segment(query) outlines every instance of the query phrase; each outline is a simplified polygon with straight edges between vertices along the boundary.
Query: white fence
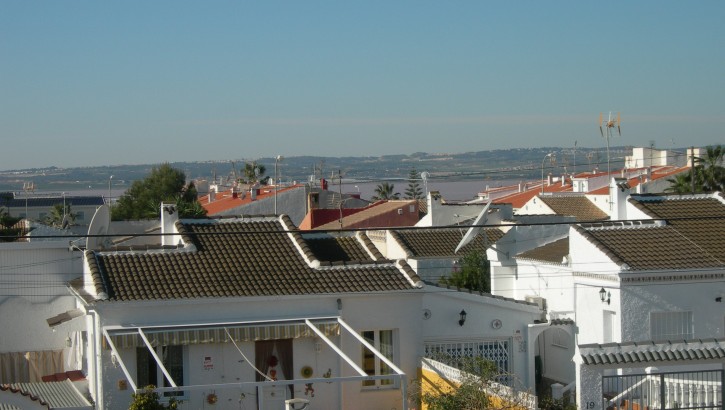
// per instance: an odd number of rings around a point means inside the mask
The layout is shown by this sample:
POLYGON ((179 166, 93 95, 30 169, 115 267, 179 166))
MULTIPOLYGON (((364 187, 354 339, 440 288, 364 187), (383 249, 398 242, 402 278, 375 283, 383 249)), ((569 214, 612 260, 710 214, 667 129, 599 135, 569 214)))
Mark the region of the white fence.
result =
MULTIPOLYGON (((515 388, 494 382, 490 382, 484 387, 484 391, 488 394, 516 404, 520 404, 523 407, 530 409, 537 409, 537 397, 527 391, 517 390, 515 388)), ((456 368, 428 358, 421 358, 422 369, 434 372, 440 377, 449 381, 461 383, 468 377, 465 373, 456 368)))

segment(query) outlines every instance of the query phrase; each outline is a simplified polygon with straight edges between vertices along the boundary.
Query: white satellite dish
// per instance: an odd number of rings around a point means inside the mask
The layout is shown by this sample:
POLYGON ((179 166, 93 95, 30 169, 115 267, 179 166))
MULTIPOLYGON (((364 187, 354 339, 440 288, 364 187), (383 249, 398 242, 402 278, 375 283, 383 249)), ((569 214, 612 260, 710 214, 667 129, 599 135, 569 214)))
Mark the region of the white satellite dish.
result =
POLYGON ((86 249, 91 250, 95 250, 104 249, 110 242, 109 238, 104 235, 108 235, 111 220, 110 215, 110 208, 106 205, 101 205, 96 211, 90 223, 88 231, 88 235, 86 242, 86 249))
POLYGON ((460 249, 466 245, 477 236, 482 229, 481 225, 485 225, 489 208, 490 208, 491 202, 489 202, 483 209, 479 215, 478 215, 473 223, 473 226, 471 226, 458 245, 454 252, 457 253, 460 249))

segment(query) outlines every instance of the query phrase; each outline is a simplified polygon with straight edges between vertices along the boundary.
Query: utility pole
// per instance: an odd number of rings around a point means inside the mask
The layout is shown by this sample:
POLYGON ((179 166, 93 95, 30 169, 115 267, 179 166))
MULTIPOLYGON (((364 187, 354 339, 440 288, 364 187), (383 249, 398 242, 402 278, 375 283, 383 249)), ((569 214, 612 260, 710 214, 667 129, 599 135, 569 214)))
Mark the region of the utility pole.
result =
POLYGON ((695 175, 694 154, 694 146, 691 146, 690 153, 691 159, 690 157, 691 165, 691 179, 692 193, 694 196, 695 192, 695 175))

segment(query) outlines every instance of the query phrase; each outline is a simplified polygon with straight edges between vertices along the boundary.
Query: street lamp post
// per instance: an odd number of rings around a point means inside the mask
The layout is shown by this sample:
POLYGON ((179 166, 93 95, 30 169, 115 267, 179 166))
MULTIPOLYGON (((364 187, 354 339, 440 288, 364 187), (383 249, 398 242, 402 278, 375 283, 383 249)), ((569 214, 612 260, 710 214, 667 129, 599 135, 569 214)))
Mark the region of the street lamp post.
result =
POLYGON ((541 172, 541 181, 542 179, 541 193, 543 196, 545 183, 544 176, 544 163, 546 159, 546 158, 550 158, 555 154, 550 152, 542 159, 541 172))
POLYGON ((277 206, 277 202, 278 180, 278 166, 279 162, 283 160, 283 156, 281 155, 277 155, 275 159, 275 179, 274 192, 275 190, 274 197, 274 212, 275 216, 278 215, 277 206))
POLYGON ((349 200, 354 199, 354 197, 349 197, 345 199, 340 201, 339 208, 339 218, 340 230, 344 229, 343 228, 343 211, 342 211, 344 203, 349 200))
POLYGON ((108 202, 110 208, 112 202, 111 193, 111 187, 113 175, 110 175, 109 179, 108 188, 108 202))

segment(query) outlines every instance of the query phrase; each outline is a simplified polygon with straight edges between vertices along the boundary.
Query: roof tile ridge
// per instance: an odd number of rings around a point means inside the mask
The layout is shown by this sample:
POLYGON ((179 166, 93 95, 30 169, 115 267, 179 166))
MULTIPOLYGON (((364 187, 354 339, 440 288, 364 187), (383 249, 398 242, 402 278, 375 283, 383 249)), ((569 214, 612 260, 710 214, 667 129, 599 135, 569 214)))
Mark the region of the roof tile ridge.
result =
POLYGON ((85 256, 89 267, 90 273, 96 293, 96 297, 102 300, 106 300, 109 299, 107 285, 107 281, 99 263, 97 253, 91 250, 85 250, 85 256))
POLYGON ((420 289, 424 287, 425 283, 406 261, 401 259, 396 261, 395 265, 413 287, 420 289))
POLYGON ((591 243, 598 249, 605 253, 613 262, 621 266, 623 269, 628 270, 630 269, 629 265, 622 259, 620 255, 613 251, 612 249, 605 245, 594 236, 585 228, 579 225, 573 225, 572 228, 582 235, 585 239, 591 243))
POLYGON ((196 246, 192 238, 192 234, 187 228, 184 222, 178 219, 175 223, 175 227, 179 235, 182 239, 184 246, 185 250, 193 251, 197 250, 196 246))
POLYGON ((321 263, 310 249, 306 241, 303 237, 299 230, 288 215, 283 214, 278 217, 278 220, 283 230, 287 232, 288 237, 292 243, 309 267, 316 269, 320 267, 321 263))
POLYGON ((397 230, 388 230, 388 232, 393 240, 398 244, 406 255, 406 259, 412 257, 414 254, 397 230))
POLYGON ((384 257, 366 233, 362 231, 358 231, 355 236, 357 240, 375 262, 384 259, 384 257))

